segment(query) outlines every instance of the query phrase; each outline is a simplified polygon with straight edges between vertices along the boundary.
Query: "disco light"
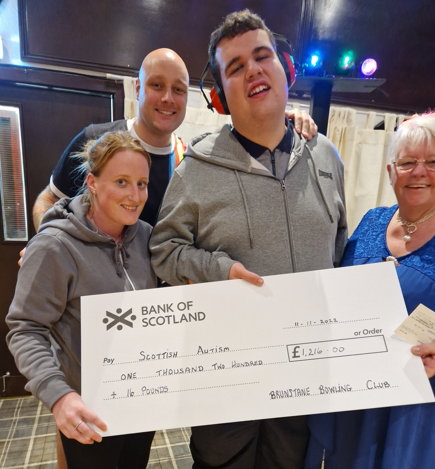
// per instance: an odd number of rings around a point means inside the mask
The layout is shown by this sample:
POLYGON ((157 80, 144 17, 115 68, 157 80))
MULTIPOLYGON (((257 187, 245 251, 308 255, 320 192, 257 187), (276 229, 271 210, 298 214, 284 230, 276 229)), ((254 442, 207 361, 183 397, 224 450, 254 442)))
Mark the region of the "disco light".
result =
POLYGON ((302 75, 309 76, 324 76, 323 60, 321 54, 317 51, 310 56, 306 59, 305 63, 301 64, 302 75))
POLYGON ((344 76, 349 74, 354 70, 355 66, 354 58, 354 54, 351 50, 342 55, 339 59, 337 64, 335 65, 334 69, 334 73, 335 75, 344 76))
POLYGON ((316 67, 317 63, 318 65, 319 60, 319 56, 317 55, 312 55, 311 58, 310 62, 311 66, 316 67))
POLYGON ((361 65, 361 73, 365 76, 370 76, 374 74, 374 73, 377 69, 377 62, 373 59, 369 58, 365 60, 364 60, 362 64, 361 65))

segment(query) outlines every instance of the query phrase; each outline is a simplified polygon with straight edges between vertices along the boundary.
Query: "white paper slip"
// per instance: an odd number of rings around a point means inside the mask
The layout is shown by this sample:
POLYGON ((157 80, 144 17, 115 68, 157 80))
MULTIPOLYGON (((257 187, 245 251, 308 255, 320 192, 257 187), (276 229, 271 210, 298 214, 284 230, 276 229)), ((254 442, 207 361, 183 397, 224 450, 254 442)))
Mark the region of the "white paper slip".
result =
POLYGON ((84 297, 81 303, 82 338, 82 396, 84 401, 108 426, 107 435, 219 423, 428 402, 433 402, 434 397, 420 358, 413 356, 407 343, 392 339, 394 328, 407 314, 394 266, 391 262, 361 266, 267 277, 261 288, 239 280, 84 297))
POLYGON ((425 306, 420 304, 403 322, 395 331, 395 333, 409 342, 415 345, 429 343, 435 340, 435 312, 425 306))

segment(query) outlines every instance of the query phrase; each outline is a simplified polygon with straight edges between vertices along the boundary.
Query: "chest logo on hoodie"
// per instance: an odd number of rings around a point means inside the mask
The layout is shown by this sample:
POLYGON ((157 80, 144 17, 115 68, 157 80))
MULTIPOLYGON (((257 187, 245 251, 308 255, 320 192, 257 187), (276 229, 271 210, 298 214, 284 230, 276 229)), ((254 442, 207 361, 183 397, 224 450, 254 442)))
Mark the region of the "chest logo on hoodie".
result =
POLYGON ((116 309, 116 315, 106 310, 106 316, 103 320, 103 324, 107 324, 106 331, 117 325, 117 330, 122 330, 124 325, 133 328, 133 323, 132 321, 136 320, 136 316, 132 314, 132 308, 131 308, 123 314, 121 308, 116 309), (111 318, 113 321, 109 322, 111 318), (127 318, 130 316, 129 321, 127 318))
POLYGON ((332 180, 333 180, 332 173, 325 172, 319 169, 319 176, 331 179, 332 180))

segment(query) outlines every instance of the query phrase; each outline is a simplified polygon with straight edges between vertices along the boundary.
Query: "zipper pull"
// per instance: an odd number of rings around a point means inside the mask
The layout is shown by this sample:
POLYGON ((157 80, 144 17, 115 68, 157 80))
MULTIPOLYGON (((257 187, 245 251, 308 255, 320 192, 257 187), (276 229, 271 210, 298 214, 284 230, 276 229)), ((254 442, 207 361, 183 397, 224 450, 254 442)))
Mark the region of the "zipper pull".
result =
POLYGON ((273 151, 269 150, 271 155, 272 175, 276 177, 276 173, 275 158, 275 150, 273 151))
POLYGON ((282 191, 285 191, 286 190, 285 181, 283 180, 281 180, 281 187, 282 191))

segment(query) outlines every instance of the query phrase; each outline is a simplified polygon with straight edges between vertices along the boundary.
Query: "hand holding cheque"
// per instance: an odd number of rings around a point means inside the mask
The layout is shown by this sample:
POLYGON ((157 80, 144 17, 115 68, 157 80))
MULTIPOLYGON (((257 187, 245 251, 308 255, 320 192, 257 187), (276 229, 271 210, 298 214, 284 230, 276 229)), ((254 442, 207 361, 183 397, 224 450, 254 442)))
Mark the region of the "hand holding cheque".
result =
POLYGON ((230 281, 134 292, 82 297, 82 355, 83 359, 82 394, 84 403, 108 424, 107 435, 206 424, 427 402, 434 401, 420 358, 412 355, 407 344, 392 337, 399 315, 407 316, 393 264, 378 264, 366 266, 265 277, 261 288, 242 281, 230 281))
POLYGON ((411 349, 413 354, 421 357, 428 377, 429 379, 435 375, 435 312, 425 306, 421 303, 405 320, 394 332, 412 344, 418 344, 411 349))

